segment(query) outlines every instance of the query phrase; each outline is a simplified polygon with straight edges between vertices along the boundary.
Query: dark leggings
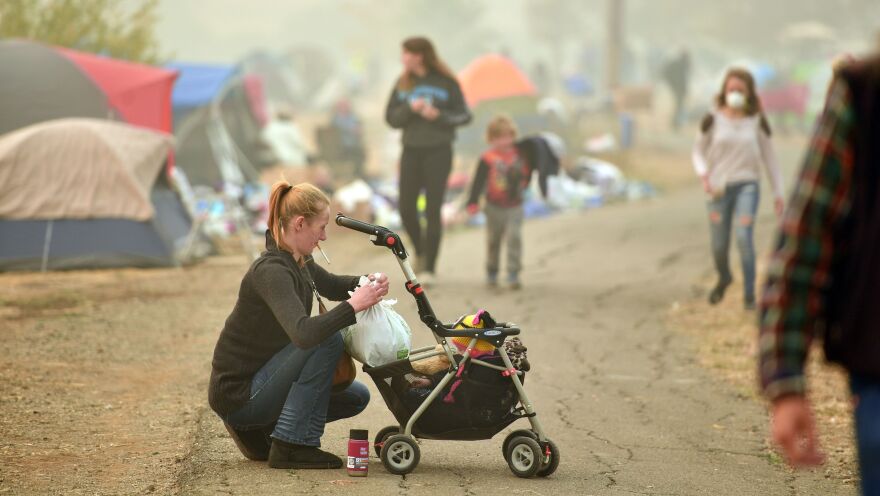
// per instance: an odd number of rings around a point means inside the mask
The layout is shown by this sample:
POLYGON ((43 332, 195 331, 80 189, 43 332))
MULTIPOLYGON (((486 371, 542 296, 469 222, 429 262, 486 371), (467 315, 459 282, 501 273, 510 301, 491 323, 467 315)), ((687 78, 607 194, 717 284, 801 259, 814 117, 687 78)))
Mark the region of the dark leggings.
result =
POLYGON ((399 208, 403 225, 420 259, 421 269, 430 272, 434 272, 442 234, 441 208, 443 203, 447 181, 452 165, 452 148, 450 144, 426 147, 404 147, 400 163, 399 208), (425 190, 426 200, 425 216, 426 220, 426 232, 423 234, 417 204, 421 190, 425 190))

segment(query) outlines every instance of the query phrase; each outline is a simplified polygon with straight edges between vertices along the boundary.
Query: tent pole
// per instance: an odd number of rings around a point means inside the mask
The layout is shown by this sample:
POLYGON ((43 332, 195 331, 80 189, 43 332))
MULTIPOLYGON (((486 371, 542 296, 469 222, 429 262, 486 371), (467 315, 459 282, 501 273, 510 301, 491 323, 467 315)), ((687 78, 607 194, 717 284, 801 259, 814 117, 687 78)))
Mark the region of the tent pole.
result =
POLYGON ((44 239, 44 243, 42 259, 41 266, 41 272, 47 272, 48 267, 49 251, 51 242, 54 219, 50 219, 47 225, 46 234, 44 239))

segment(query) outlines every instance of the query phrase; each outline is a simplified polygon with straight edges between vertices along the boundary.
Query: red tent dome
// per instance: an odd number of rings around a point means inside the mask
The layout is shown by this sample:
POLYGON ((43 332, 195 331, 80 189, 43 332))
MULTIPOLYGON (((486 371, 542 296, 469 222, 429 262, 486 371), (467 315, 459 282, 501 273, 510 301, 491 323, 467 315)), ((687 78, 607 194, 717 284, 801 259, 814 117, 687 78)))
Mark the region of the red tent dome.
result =
POLYGON ((69 59, 93 79, 96 84, 104 91, 110 103, 128 123, 170 133, 172 129, 172 116, 171 95, 174 82, 177 76, 176 71, 94 55, 58 47, 58 51, 69 59))
POLYGON ((519 68, 508 58, 495 54, 489 54, 472 61, 458 76, 461 88, 468 105, 472 107, 484 100, 491 100, 516 96, 536 96, 538 92, 535 86, 519 68))

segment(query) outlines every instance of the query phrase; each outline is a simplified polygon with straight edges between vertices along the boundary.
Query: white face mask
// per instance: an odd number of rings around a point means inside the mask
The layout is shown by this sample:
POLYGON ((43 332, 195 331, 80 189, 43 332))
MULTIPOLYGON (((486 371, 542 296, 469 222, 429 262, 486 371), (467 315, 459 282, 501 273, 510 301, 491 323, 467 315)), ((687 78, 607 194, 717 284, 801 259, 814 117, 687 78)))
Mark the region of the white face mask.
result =
POLYGON ((725 98, 725 104, 729 107, 733 109, 741 109, 745 107, 746 101, 745 95, 741 92, 737 91, 731 91, 726 93, 725 98))

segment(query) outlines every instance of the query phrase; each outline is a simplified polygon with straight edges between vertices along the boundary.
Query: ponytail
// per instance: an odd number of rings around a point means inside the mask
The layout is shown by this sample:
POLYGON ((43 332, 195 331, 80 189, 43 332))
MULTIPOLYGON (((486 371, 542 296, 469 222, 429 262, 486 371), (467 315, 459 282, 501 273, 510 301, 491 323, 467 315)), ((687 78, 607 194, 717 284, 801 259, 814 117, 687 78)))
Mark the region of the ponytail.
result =
POLYGON ((289 247, 283 242, 283 230, 292 218, 303 216, 308 220, 313 218, 327 208, 330 202, 328 197, 318 188, 308 183, 291 185, 286 179, 273 184, 269 200, 267 225, 273 237, 280 250, 291 251, 289 247))

